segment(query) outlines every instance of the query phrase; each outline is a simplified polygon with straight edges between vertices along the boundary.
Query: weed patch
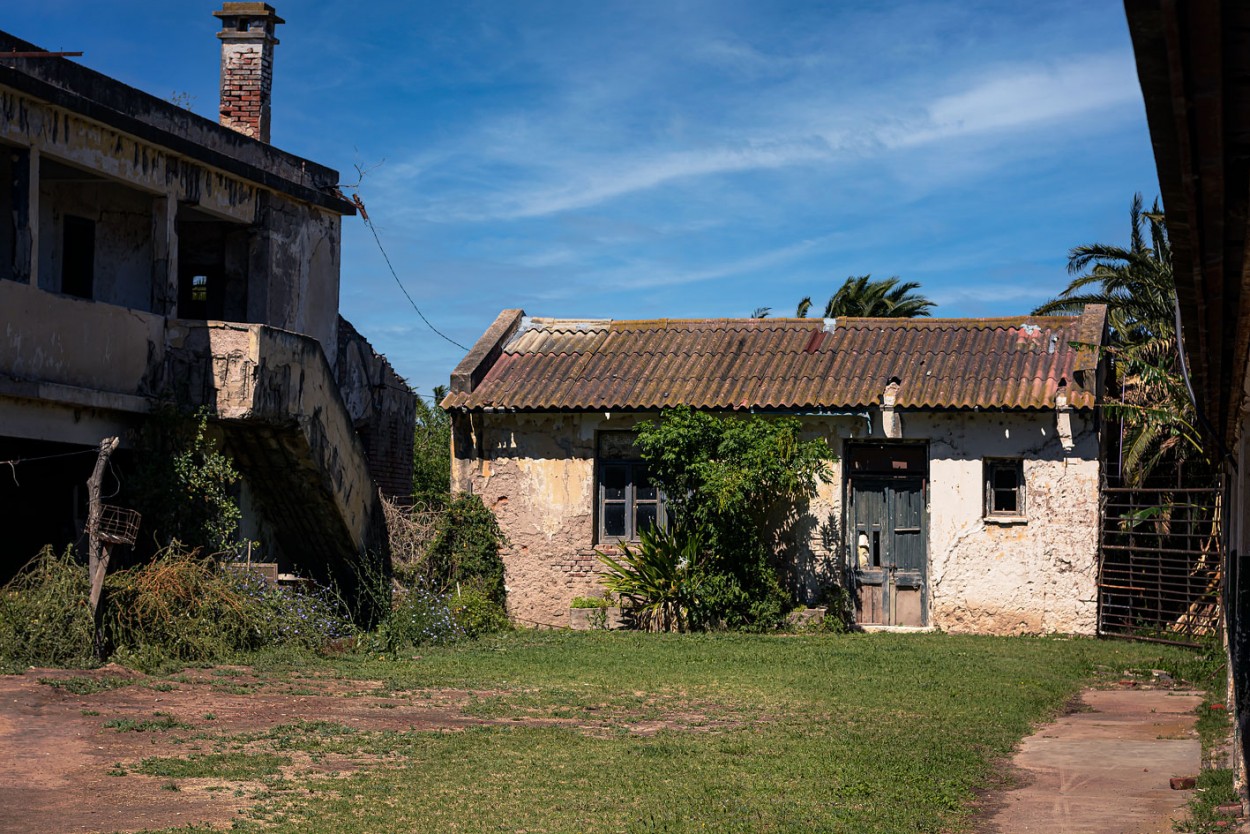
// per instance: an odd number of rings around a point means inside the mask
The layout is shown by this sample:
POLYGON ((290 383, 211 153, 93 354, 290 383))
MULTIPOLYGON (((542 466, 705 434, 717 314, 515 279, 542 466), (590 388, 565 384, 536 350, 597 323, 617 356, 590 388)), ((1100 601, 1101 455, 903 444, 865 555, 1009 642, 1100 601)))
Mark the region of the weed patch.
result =
POLYGON ((222 753, 218 754, 194 754, 183 758, 171 757, 152 757, 143 759, 133 771, 145 775, 178 779, 194 778, 213 779, 228 781, 248 781, 279 773, 281 768, 291 764, 291 757, 268 753, 222 753))
POLYGON ((41 677, 37 679, 38 683, 68 692, 75 695, 88 695, 124 687, 136 683, 134 679, 117 676, 106 676, 98 677, 76 676, 77 677, 57 678, 41 677))
POLYGON ((104 727, 119 732, 165 732, 177 729, 191 729, 191 725, 181 721, 170 715, 157 713, 154 718, 141 720, 129 719, 115 719, 105 722, 104 727))

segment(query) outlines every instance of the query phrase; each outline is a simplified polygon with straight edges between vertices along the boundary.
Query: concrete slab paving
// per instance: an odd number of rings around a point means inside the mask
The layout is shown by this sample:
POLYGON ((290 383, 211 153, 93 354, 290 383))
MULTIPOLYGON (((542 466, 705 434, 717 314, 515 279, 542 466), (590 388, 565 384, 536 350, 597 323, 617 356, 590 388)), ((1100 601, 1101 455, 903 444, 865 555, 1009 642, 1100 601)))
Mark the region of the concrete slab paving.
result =
POLYGON ((1197 775, 1200 765, 1200 746, 1194 727, 1201 693, 1166 690, 1087 690, 1081 694, 1081 709, 1041 728, 1023 741, 1012 762, 1020 786, 991 798, 994 807, 984 830, 1001 834, 1172 834, 1172 820, 1180 818, 1192 791, 1173 791, 1168 782, 1172 776, 1197 775))

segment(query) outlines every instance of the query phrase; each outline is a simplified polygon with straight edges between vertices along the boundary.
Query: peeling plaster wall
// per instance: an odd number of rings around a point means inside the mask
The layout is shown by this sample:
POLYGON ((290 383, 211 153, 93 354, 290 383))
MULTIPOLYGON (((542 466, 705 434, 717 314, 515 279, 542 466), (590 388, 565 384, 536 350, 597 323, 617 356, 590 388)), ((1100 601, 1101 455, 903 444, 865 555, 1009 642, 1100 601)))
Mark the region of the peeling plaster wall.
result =
POLYGON ((59 162, 106 178, 98 183, 42 181, 36 238, 39 287, 60 291, 61 218, 67 213, 96 220, 96 271, 97 299, 147 311, 165 291, 152 285, 161 266, 153 237, 158 200, 168 199, 181 206, 191 206, 203 214, 254 229, 247 258, 246 320, 314 336, 321 344, 332 366, 336 363, 339 292, 341 217, 337 214, 191 160, 84 117, 0 87, 0 141, 37 152, 39 158, 59 162))
MULTIPOLYGON (((1097 436, 1088 415, 1072 414, 1076 448, 1065 458, 1055 431, 1055 414, 974 413, 902 414, 903 439, 929 441, 929 623, 947 631, 1004 634, 1054 632, 1093 633, 1096 627, 1096 577, 1099 468, 1097 436), (984 520, 984 457, 1024 457, 1027 522, 1003 526, 984 520)), ((631 429, 638 417, 618 414, 453 414, 453 490, 476 492, 496 515, 510 542, 504 554, 510 613, 522 622, 567 625, 569 601, 576 596, 601 592, 595 537, 595 457, 597 431, 631 429)), ((775 546, 791 569, 785 579, 796 599, 814 602, 823 586, 838 580, 843 564, 843 521, 844 467, 841 460, 833 465, 831 482, 819 484, 816 497, 783 524, 775 546)), ((823 436, 841 458, 848 439, 883 440, 878 413, 871 431, 863 417, 803 417, 806 437, 823 436)))
POLYGON ((13 91, 0 88, 0 138, 19 146, 38 149, 40 154, 129 185, 153 195, 169 195, 180 202, 197 204, 201 209, 225 219, 249 223, 255 218, 258 189, 253 185, 202 166, 121 132, 62 109, 51 106, 13 91))
MULTIPOLYGON (((453 490, 474 492, 494 511, 510 542, 504 554, 509 611, 516 619, 535 624, 567 625, 569 601, 576 596, 602 593, 596 538, 595 452, 597 432, 630 430, 644 416, 614 414, 473 414, 453 413, 453 490)), ((784 524, 775 544, 794 568, 787 580, 797 596, 811 598, 836 574, 841 509, 839 467, 834 464, 830 483, 823 483, 805 511, 784 524)), ((836 453, 840 451, 841 438, 854 432, 857 418, 805 418, 805 436, 825 436, 836 453)))
POLYGON ((1054 414, 983 413, 903 414, 903 438, 929 440, 929 556, 930 624, 947 631, 1004 634, 1059 632, 1089 634, 1096 632, 1098 496, 1099 485, 1098 438, 1089 414, 1072 414, 1075 449, 1065 457, 1056 433, 1054 414), (1023 458, 1027 517, 1024 523, 998 524, 984 518, 984 462, 985 457, 1023 458))
POLYGON ((40 217, 39 286, 54 293, 62 291, 63 222, 66 215, 85 218, 96 224, 92 299, 148 312, 151 308, 153 267, 152 225, 152 199, 147 195, 109 182, 41 181, 40 217))
MULTIPOLYGON (((569 601, 575 596, 596 593, 598 564, 594 551, 594 471, 595 433, 598 428, 628 429, 633 422, 619 419, 605 420, 602 415, 456 415, 454 430, 471 444, 477 455, 453 458, 453 490, 475 492, 494 513, 510 541, 504 555, 510 614, 525 623, 567 625, 569 601)), ((457 442, 457 449, 467 451, 465 442, 457 442)))

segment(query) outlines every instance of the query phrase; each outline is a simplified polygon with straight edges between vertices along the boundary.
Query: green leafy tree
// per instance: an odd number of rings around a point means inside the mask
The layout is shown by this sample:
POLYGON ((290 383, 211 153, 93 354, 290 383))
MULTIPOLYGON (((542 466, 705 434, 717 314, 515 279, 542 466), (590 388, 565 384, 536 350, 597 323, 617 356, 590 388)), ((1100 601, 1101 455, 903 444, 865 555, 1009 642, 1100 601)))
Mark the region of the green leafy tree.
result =
POLYGON ((1123 419, 1123 475, 1128 486, 1143 486, 1151 475, 1165 468, 1205 460, 1201 435, 1180 367, 1175 324, 1176 297, 1170 245, 1163 214, 1157 199, 1149 212, 1143 211, 1141 194, 1134 195, 1130 209, 1130 237, 1128 247, 1098 243, 1077 246, 1069 252, 1068 272, 1075 277, 1060 295, 1035 309, 1034 315, 1079 315, 1087 304, 1107 304, 1111 354, 1120 392, 1106 404, 1107 412, 1123 419))
POLYGON ((699 583, 700 608, 691 615, 696 625, 724 624, 731 627, 764 629, 777 625, 790 601, 780 583, 768 533, 778 509, 814 496, 817 482, 830 479, 833 453, 822 438, 802 440, 800 420, 792 417, 720 416, 684 407, 665 410, 657 421, 640 424, 636 445, 668 499, 667 511, 680 545, 693 535, 705 538, 709 554, 699 583))
POLYGON ((432 401, 428 402, 422 397, 416 397, 416 418, 413 445, 413 496, 415 501, 434 509, 444 507, 449 499, 450 487, 450 416, 438 404, 447 394, 447 387, 440 385, 435 387, 432 401))
MULTIPOLYGON (((921 287, 918 282, 902 282, 897 276, 880 280, 873 280, 870 275, 848 277, 842 286, 828 299, 823 314, 823 318, 856 317, 893 317, 898 318, 927 317, 936 303, 915 292, 921 287)), ((799 302, 796 312, 797 317, 806 318, 813 303, 810 295, 799 302)))

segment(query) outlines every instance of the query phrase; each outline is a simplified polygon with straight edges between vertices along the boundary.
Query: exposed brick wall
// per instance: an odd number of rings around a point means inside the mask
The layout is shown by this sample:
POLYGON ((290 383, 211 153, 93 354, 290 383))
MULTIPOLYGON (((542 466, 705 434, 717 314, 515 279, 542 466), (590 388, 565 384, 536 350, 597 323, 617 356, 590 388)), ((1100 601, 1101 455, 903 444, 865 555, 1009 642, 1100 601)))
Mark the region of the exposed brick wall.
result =
POLYGON ((267 143, 270 138, 270 106, 273 65, 273 48, 269 42, 254 42, 238 44, 223 43, 220 115, 220 124, 267 143))
POLYGON ((365 448, 369 470, 381 491, 389 497, 409 497, 412 492, 412 447, 415 423, 415 394, 389 364, 347 320, 339 317, 336 375, 342 396, 365 448))
POLYGON ((270 141, 270 109, 273 69, 274 48, 278 42, 274 34, 275 26, 283 22, 268 4, 256 2, 225 2, 222 10, 213 14, 222 20, 223 30, 217 34, 222 42, 220 106, 219 120, 222 125, 266 143, 270 141))

